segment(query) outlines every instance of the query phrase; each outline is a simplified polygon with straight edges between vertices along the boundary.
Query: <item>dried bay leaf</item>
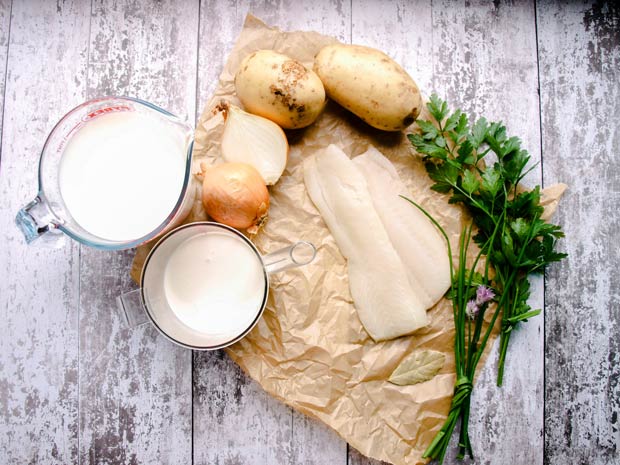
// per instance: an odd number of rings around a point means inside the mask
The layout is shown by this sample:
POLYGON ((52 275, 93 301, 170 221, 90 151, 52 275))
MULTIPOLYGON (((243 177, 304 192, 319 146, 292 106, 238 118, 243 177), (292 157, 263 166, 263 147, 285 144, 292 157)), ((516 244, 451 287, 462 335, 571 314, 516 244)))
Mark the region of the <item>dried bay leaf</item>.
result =
POLYGON ((441 352, 430 350, 414 351, 403 360, 390 376, 389 382, 398 385, 412 385, 427 381, 433 378, 443 366, 445 361, 445 355, 441 352))

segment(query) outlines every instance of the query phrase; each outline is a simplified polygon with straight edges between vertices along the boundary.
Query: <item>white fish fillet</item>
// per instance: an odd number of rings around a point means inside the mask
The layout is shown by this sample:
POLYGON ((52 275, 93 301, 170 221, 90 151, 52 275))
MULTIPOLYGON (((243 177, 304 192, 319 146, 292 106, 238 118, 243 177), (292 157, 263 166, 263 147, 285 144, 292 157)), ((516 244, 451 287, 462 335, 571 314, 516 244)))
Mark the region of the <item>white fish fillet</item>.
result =
POLYGON ((375 148, 371 146, 365 153, 353 159, 353 163, 360 169, 364 176, 375 208, 386 230, 393 246, 405 265, 410 283, 425 308, 430 308, 444 295, 450 285, 450 275, 447 246, 444 239, 429 219, 418 209, 399 195, 411 198, 407 188, 400 178, 393 164, 375 148))
POLYGON ((349 286, 360 320, 372 338, 376 341, 391 339, 408 334, 428 324, 425 309, 410 285, 404 264, 396 252, 374 207, 363 175, 354 163, 336 146, 331 146, 304 161, 304 180, 311 199, 320 212, 348 264, 349 286))

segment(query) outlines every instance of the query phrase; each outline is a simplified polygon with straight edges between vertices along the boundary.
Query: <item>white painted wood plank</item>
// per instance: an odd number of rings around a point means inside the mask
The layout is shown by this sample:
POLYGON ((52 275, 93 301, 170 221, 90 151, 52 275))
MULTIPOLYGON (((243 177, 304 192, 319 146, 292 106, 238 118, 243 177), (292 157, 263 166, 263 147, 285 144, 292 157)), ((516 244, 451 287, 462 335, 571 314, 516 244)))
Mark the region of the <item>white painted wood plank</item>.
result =
MULTIPOLYGON (((192 416, 191 352, 175 346, 166 340, 150 325, 127 330, 115 304, 116 296, 133 286, 128 275, 133 252, 103 252, 81 247, 80 346, 80 459, 84 464, 148 463, 191 464, 192 416)), ((198 1, 133 3, 109 1, 98 1, 93 3, 89 63, 89 97, 111 94, 136 96, 161 106, 183 117, 194 118, 195 103, 198 21, 198 1)))
POLYGON ((196 353, 194 364, 194 463, 207 465, 214 464, 292 464, 291 458, 292 444, 291 438, 292 418, 290 409, 269 396, 259 385, 247 377, 235 363, 222 351, 208 353, 196 353))
MULTIPOLYGON (((235 464, 311 464, 327 463, 337 465, 346 463, 346 444, 329 428, 315 420, 293 411, 264 392, 259 385, 247 377, 223 352, 201 353, 196 352, 194 366, 194 464, 230 463, 235 464)), ((214 90, 222 67, 242 26, 247 13, 251 13, 267 23, 285 30, 313 30, 334 36, 349 43, 350 7, 348 2, 326 0, 309 3, 283 1, 274 5, 256 2, 207 1, 201 8, 199 90, 199 114, 214 90)))
POLYGON ((350 42, 351 6, 350 1, 344 0, 320 0, 309 2, 303 2, 292 0, 278 0, 274 2, 253 0, 238 0, 237 6, 238 15, 244 19, 247 13, 252 13, 269 25, 276 26, 282 30, 287 31, 304 30, 317 32, 335 37, 344 42, 350 42))
POLYGON ((433 81, 432 16, 431 0, 422 0, 414 2, 401 1, 355 0, 352 5, 352 43, 378 48, 386 53, 400 64, 413 78, 418 85, 420 89, 430 93, 433 81))
MULTIPOLYGON (((52 250, 26 246, 14 223, 15 212, 35 196, 37 189, 37 170, 39 155, 48 134, 63 114, 84 99, 86 84, 86 62, 90 5, 73 1, 58 4, 42 1, 28 3, 13 1, 7 65, 0 168, 0 306, 0 463, 22 464, 31 463, 76 463, 78 454, 78 247, 68 242, 63 249, 52 250)), ((0 41, 2 53, 0 62, 4 65, 8 34, 9 1, 0 2, 0 41)))
POLYGON ((569 253, 569 259, 549 269, 546 285, 546 415, 545 462, 598 465, 620 463, 620 313, 620 280, 617 269, 620 258, 620 216, 618 209, 620 197, 620 8, 616 2, 600 3, 583 2, 560 5, 550 2, 537 3, 538 35, 541 86, 544 183, 563 181, 570 185, 556 218, 567 235, 560 248, 569 253))
MULTIPOLYGON (((427 96, 434 90, 454 107, 459 107, 471 114, 504 120, 511 132, 522 137, 535 162, 540 159, 534 8, 531 3, 501 4, 496 6, 487 2, 431 2, 386 2, 363 1, 353 3, 352 42, 367 44, 385 50, 401 63, 412 75, 427 96)), ((516 333, 511 342, 505 385, 501 390, 495 387, 497 352, 493 353, 476 386, 470 423, 471 438, 479 463, 509 463, 516 457, 520 463, 542 463, 542 412, 543 398, 542 317, 529 322, 527 328, 516 333), (506 437, 511 437, 511 441, 502 441, 506 437)), ((533 292, 532 305, 542 306, 542 287, 539 279, 533 292)), ((363 465, 377 462, 364 459, 352 450, 350 464, 363 465)), ((445 463, 456 463, 455 440, 445 463)), ((540 183, 540 170, 527 179, 532 184, 540 183)))
POLYGON ((240 31, 245 17, 243 13, 237 10, 237 0, 204 0, 200 6, 200 26, 198 42, 198 68, 196 106, 196 112, 195 117, 197 121, 210 98, 214 94, 218 84, 219 76, 240 31))
MULTIPOLYGON (((10 21, 12 0, 0 0, 0 147, 1 149, 2 131, 2 124, 4 105, 5 84, 8 47, 10 32, 10 21)), ((0 161, 1 159, 1 152, 0 154, 0 161)))

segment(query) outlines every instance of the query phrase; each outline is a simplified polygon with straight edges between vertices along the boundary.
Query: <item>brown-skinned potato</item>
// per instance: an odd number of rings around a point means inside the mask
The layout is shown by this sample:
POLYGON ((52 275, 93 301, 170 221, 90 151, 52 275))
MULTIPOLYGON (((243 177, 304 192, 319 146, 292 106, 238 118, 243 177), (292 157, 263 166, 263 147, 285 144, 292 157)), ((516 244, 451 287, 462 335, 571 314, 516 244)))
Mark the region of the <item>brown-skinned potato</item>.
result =
POLYGON ((404 69, 383 52, 369 47, 354 45, 335 44, 324 47, 315 57, 314 70, 320 78, 329 97, 375 128, 387 131, 400 131, 412 124, 418 117, 422 109, 422 99, 417 85, 404 69))
POLYGON ((269 119, 286 129, 294 129, 306 127, 314 122, 324 108, 325 102, 325 91, 322 83, 318 76, 298 61, 272 50, 259 50, 247 56, 242 62, 235 76, 235 86, 237 95, 246 111, 269 119))

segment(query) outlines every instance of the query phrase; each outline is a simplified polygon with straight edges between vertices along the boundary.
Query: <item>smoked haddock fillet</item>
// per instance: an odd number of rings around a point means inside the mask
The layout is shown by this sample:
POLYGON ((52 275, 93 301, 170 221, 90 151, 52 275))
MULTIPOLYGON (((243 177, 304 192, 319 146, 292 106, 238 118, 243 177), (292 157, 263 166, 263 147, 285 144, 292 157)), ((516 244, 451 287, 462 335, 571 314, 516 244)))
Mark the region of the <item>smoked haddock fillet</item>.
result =
POLYGON ((365 153, 354 158, 353 162, 363 173, 374 206, 384 226, 392 244, 406 268, 409 281, 421 302, 426 309, 430 308, 443 296, 450 286, 450 273, 447 244, 430 220, 416 207, 400 196, 410 197, 410 195, 394 166, 381 152, 371 146, 365 153))
POLYGON ((406 267, 393 246, 382 222, 374 207, 365 178, 356 165, 336 145, 331 145, 304 161, 304 180, 311 199, 320 212, 343 255, 347 259, 350 289, 360 320, 371 337, 376 341, 386 340, 409 334, 428 324, 425 307, 416 294, 408 280, 406 267))

